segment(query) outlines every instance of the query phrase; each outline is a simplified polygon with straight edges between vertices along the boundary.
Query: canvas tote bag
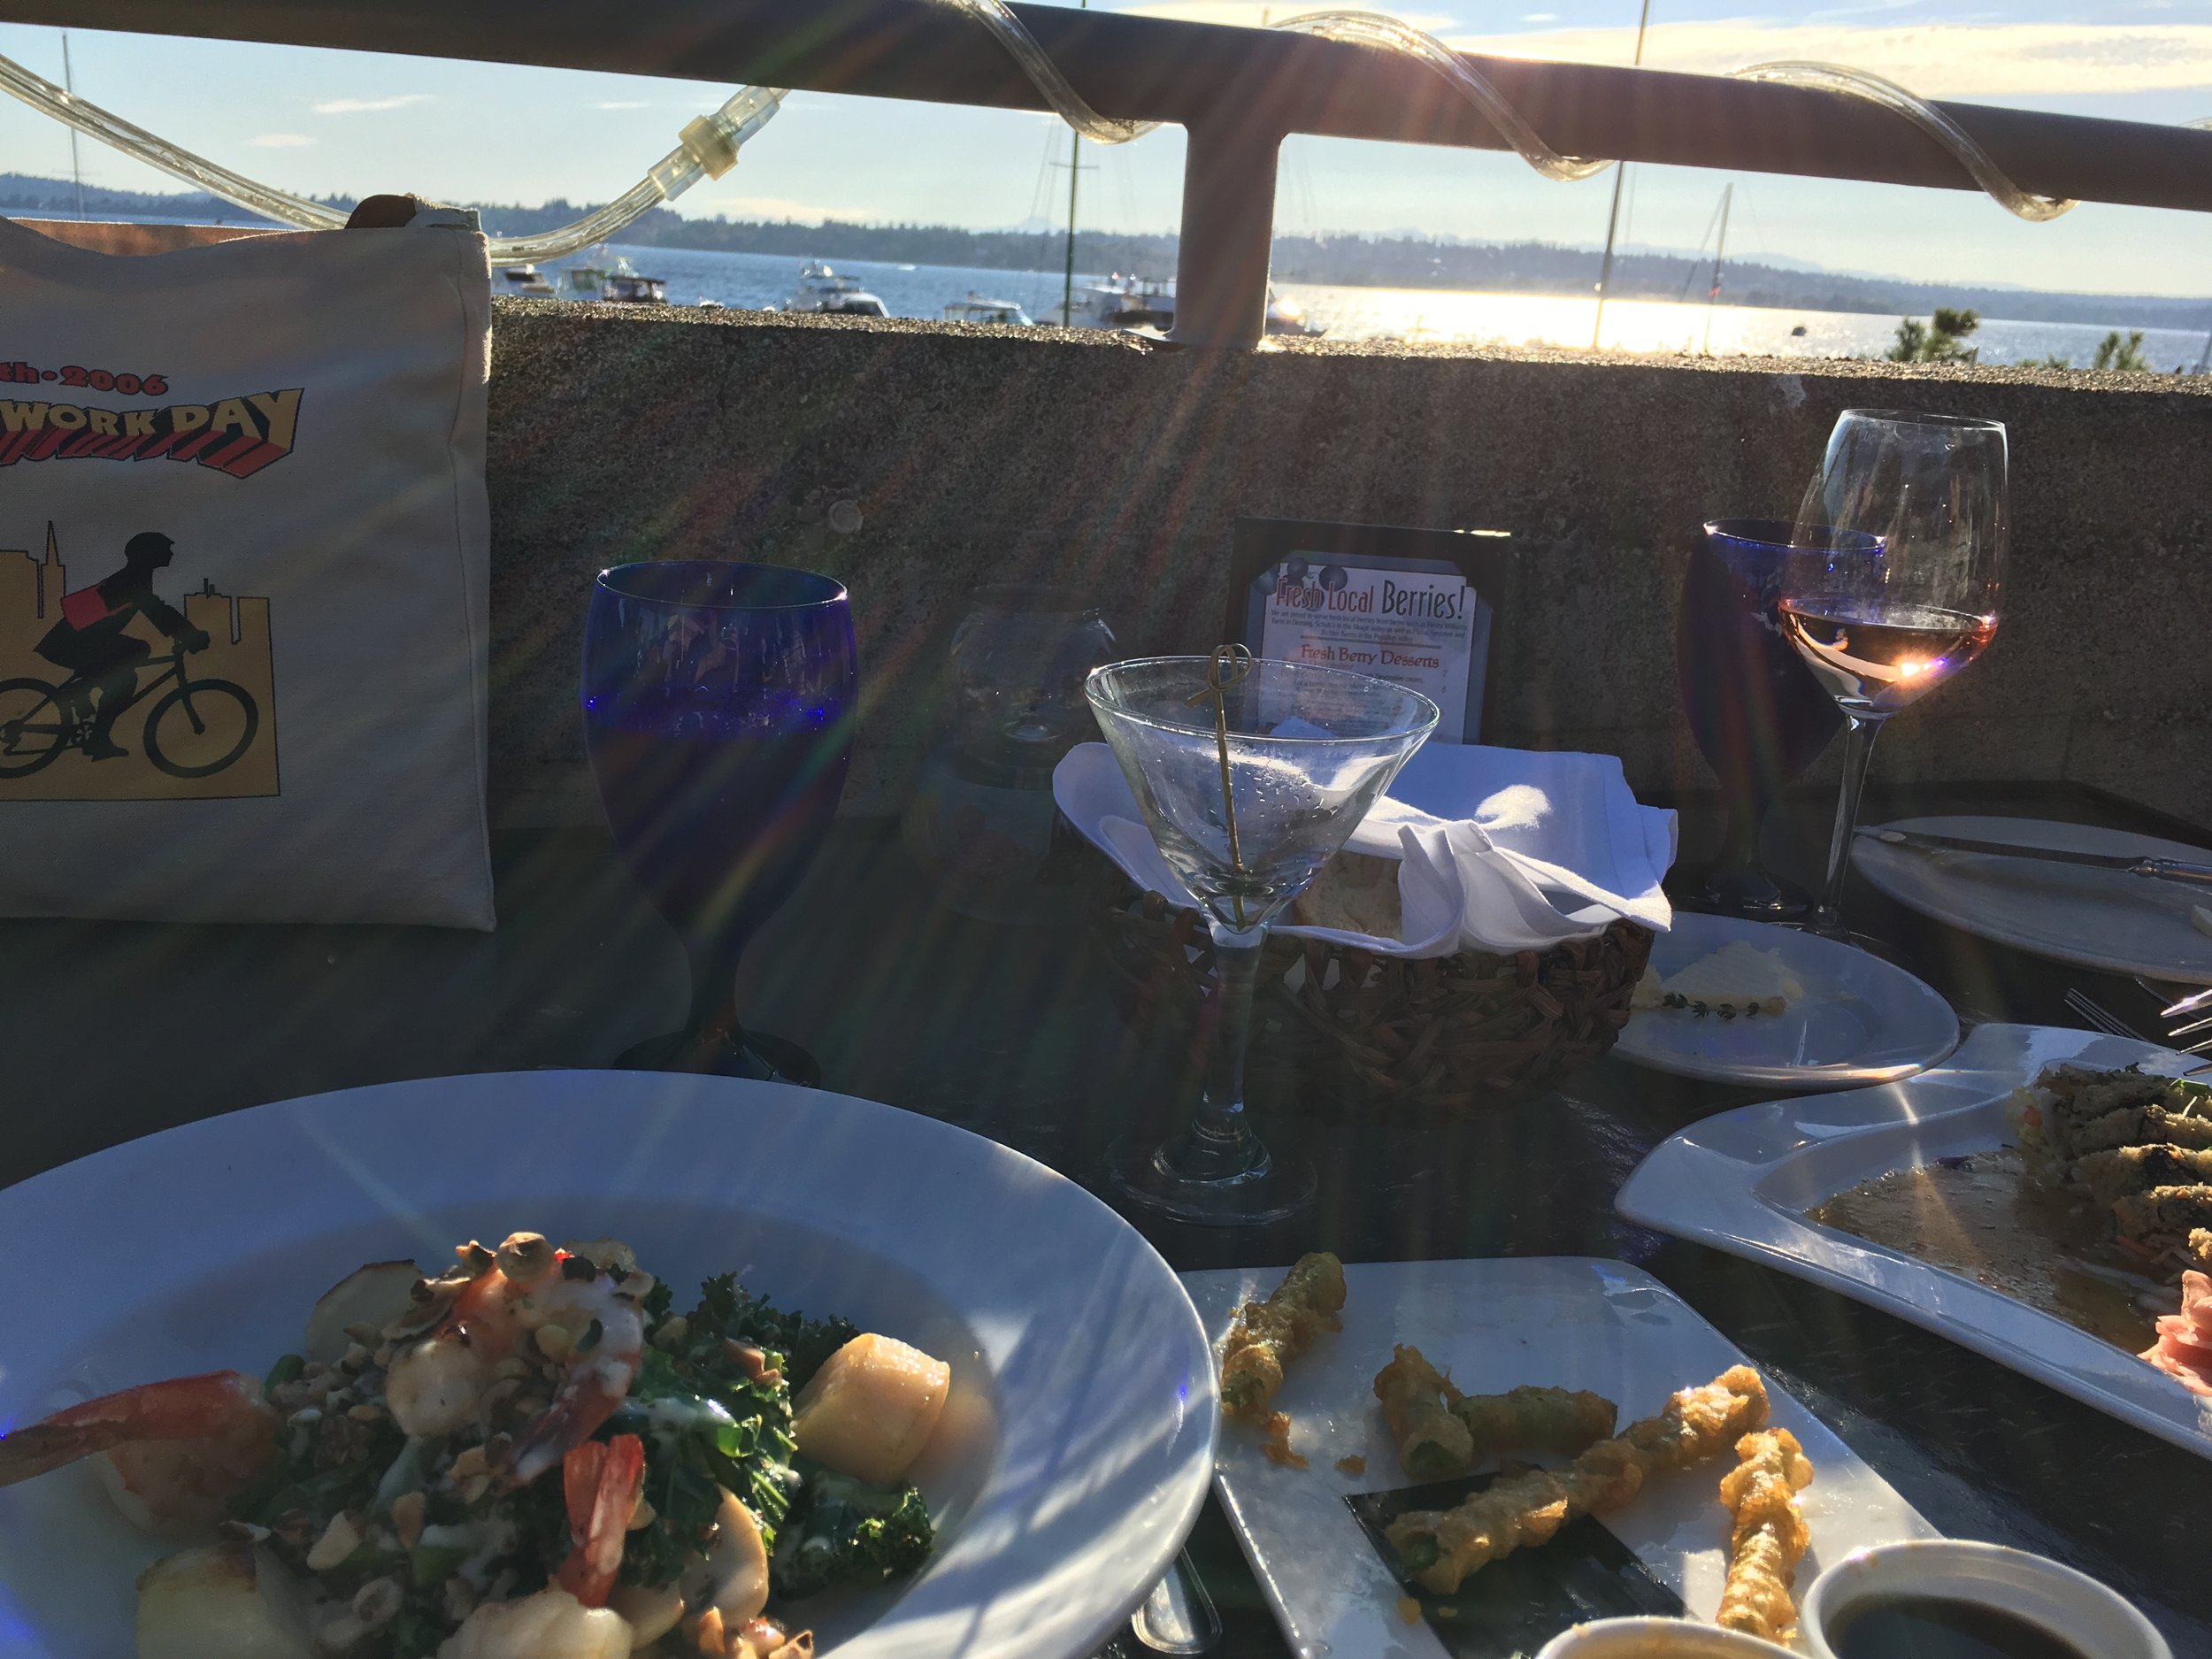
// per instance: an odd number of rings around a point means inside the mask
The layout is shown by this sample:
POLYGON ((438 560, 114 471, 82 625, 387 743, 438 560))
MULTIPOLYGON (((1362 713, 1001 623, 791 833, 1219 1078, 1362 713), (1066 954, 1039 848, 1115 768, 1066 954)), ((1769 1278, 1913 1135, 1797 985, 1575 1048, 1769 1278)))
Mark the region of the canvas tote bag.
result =
POLYGON ((494 922, 485 809, 488 509, 483 477, 490 291, 486 243, 464 218, 426 213, 404 228, 276 234, 133 257, 87 252, 0 219, 0 914, 200 921, 411 923, 489 929, 494 922))

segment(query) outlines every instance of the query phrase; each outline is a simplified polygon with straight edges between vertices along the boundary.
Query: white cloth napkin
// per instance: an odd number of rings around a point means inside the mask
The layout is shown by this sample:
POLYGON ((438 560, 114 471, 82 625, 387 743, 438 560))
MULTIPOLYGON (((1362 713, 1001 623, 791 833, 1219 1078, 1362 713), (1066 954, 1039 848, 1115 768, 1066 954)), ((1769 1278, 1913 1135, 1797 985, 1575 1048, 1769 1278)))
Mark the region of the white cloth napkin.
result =
MULTIPOLYGON (((1346 844, 1352 850, 1399 860, 1403 938, 1396 940, 1284 924, 1273 930, 1410 957, 1438 957, 1465 949, 1543 949, 1566 940, 1591 936, 1621 916, 1663 932, 1671 925, 1671 908, 1660 885, 1677 852, 1676 813, 1637 803, 1616 756, 1432 744, 1418 750, 1346 844)), ((1196 902, 1158 853, 1120 768, 1105 743, 1088 743, 1072 749, 1055 771, 1055 799, 1070 821, 1140 885, 1181 904, 1196 902)))

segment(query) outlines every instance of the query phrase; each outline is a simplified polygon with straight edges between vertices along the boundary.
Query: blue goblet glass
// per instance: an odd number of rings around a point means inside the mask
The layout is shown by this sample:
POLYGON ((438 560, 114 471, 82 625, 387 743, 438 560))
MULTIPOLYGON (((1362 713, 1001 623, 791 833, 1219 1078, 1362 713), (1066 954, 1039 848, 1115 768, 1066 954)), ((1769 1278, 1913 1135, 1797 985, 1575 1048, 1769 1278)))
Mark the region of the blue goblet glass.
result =
POLYGON ((800 571, 739 563, 669 561, 618 565, 598 575, 585 628, 581 699, 588 751, 606 820, 632 876, 683 941, 691 966, 691 1010, 685 1029, 626 1050, 619 1066, 818 1082, 819 1066, 796 1045, 743 1028, 735 1006, 735 967, 755 932, 787 896, 818 851, 833 819, 848 772, 856 707, 857 657, 847 594, 837 581, 800 571))
POLYGON ((1873 536, 1770 520, 1725 519, 1707 523, 1686 572, 1677 620, 1678 680, 1690 730, 1720 785, 1727 826, 1721 852, 1710 869, 1690 878, 1684 897, 1696 910, 1772 921, 1799 918, 1812 908, 1808 894, 1762 867, 1759 836, 1767 811, 1784 787, 1807 769, 1843 726, 1842 716, 1781 631, 1778 609, 1790 557, 1807 546, 1859 551, 1880 545, 1873 536))

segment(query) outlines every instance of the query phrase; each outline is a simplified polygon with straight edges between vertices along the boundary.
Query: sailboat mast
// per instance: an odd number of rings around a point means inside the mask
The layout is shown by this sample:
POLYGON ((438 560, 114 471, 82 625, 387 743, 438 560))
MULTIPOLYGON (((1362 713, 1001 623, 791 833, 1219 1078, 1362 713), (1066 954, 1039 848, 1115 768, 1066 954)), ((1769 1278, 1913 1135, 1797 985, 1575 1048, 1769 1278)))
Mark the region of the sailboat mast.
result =
POLYGON ((1068 206, 1068 225, 1065 241, 1063 319, 1064 326, 1073 326, 1072 292, 1075 261, 1077 195, 1079 174, 1080 134, 1071 132, 1070 187, 1068 206))
POLYGON ((1710 285, 1709 290, 1709 306, 1705 329, 1703 351, 1705 355, 1710 355, 1710 337, 1714 309, 1721 291, 1723 265, 1730 209, 1732 199, 1732 181, 1725 187, 1720 211, 1719 228, 1710 285))
MULTIPOLYGON (((1077 200, 1080 167, 1079 160, 1080 134, 1071 128, 1070 185, 1066 240, 1062 323, 1064 326, 1073 327, 1072 289, 1074 273, 1077 200)), ((1081 9, 1087 10, 1088 0, 1082 0, 1081 9)))
MULTIPOLYGON (((77 129, 73 126, 70 129, 70 143, 77 218, 81 222, 86 218, 85 212, 77 129)), ((73 77, 72 70, 67 34, 65 30, 61 33, 61 46, 65 75, 65 92, 73 99, 73 77)))
MULTIPOLYGON (((1628 164, 1622 162, 1616 164, 1616 175, 1603 256, 1597 289, 1596 313, 1594 322, 1592 350, 1599 349, 1604 309, 1614 261, 1615 243, 1623 192, 1628 164)), ((1651 0, 1643 1, 1632 65, 1640 66, 1649 19, 1651 0)))

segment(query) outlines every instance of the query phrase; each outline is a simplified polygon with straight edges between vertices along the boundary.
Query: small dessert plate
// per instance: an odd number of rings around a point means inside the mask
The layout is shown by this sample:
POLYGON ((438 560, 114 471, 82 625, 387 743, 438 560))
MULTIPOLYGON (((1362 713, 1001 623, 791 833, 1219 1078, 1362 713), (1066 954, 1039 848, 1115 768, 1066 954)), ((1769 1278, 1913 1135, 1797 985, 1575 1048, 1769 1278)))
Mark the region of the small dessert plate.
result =
POLYGON ((1779 1015, 1699 1013, 1693 1009, 1642 1009, 1634 1014, 1610 1052, 1636 1064, 1701 1080, 1758 1087, 1775 1085, 1801 1089, 1841 1088, 1898 1080, 1939 1063, 1957 1046, 1961 1031, 1952 1009, 1938 992, 1906 971, 1856 948, 1802 931, 1737 918, 1677 912, 1672 930, 1655 941, 1650 965, 1664 979, 1739 941, 1762 952, 1778 951, 1783 967, 1805 992, 1779 1015))

